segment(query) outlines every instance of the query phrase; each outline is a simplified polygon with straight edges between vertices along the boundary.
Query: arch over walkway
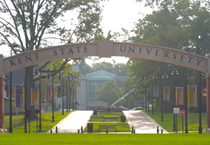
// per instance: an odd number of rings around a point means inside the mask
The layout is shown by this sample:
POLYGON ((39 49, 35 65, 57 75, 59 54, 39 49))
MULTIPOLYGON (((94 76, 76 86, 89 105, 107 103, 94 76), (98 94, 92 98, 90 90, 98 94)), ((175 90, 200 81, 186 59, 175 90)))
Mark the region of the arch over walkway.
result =
POLYGON ((3 58, 3 55, 0 55, 0 115, 0 128, 4 128, 4 99, 3 95, 4 85, 4 74, 13 71, 23 68, 41 63, 53 61, 62 59, 71 58, 77 58, 91 56, 105 57, 118 56, 130 57, 131 58, 145 59, 163 62, 178 65, 200 71, 207 74, 207 115, 208 113, 207 122, 207 127, 210 128, 210 94, 209 90, 210 84, 210 54, 205 57, 179 50, 165 47, 142 44, 127 43, 107 41, 99 41, 91 43, 82 43, 66 45, 57 46, 40 49, 32 51, 28 51, 8 58, 3 58))
POLYGON ((175 49, 157 46, 142 44, 123 43, 108 41, 99 41, 94 43, 83 43, 66 45, 50 47, 32 51, 28 51, 24 53, 3 59, 3 72, 4 74, 12 71, 41 63, 52 61, 69 58, 75 58, 91 56, 107 57, 116 56, 123 56, 132 58, 145 59, 164 62, 179 65, 193 69, 198 70, 202 72, 207 73, 207 68, 208 62, 207 64, 208 59, 204 57, 194 54, 188 52, 182 51, 175 49))

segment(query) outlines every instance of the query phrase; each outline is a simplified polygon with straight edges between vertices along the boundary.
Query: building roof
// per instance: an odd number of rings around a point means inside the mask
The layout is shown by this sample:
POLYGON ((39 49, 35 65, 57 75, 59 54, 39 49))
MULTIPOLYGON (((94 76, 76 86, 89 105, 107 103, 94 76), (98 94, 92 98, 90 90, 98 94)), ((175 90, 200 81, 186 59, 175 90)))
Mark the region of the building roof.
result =
POLYGON ((112 73, 102 70, 100 70, 90 73, 86 74, 85 77, 85 78, 89 80, 94 79, 100 79, 98 80, 103 79, 112 79, 116 77, 116 74, 112 73))

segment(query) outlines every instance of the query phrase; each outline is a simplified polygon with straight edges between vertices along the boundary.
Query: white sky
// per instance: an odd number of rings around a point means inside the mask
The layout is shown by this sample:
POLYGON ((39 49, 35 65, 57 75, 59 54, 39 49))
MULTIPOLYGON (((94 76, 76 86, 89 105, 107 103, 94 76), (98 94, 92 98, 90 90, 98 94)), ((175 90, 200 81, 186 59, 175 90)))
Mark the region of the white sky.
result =
POLYGON ((149 13, 148 8, 145 8, 143 3, 136 3, 135 0, 108 0, 110 1, 103 2, 104 8, 103 6, 103 11, 102 13, 103 19, 101 24, 105 33, 106 34, 109 30, 118 32, 122 29, 120 28, 125 28, 129 30, 131 30, 132 27, 134 27, 134 23, 138 21, 139 18, 141 18, 142 14, 146 14, 149 13))
MULTIPOLYGON (((128 30, 132 30, 130 29, 134 28, 134 23, 138 22, 138 18, 139 20, 142 16, 151 12, 151 9, 145 8, 143 3, 136 3, 135 0, 110 0, 102 3, 104 5, 102 14, 103 18, 101 25, 103 29, 105 35, 105 37, 109 30, 110 30, 113 32, 121 32, 121 29, 124 28, 128 30)), ((104 61, 112 63, 113 62, 112 59, 114 59, 116 63, 126 63, 128 60, 128 58, 122 57, 113 57, 111 58, 102 58, 98 61, 96 62, 100 62, 104 61)), ((94 63, 91 61, 87 61, 88 64, 94 63)))
MULTIPOLYGON (((151 12, 151 9, 145 8, 143 3, 136 3, 135 0, 110 0, 102 3, 103 6, 102 19, 101 25, 103 29, 105 37, 110 29, 113 32, 121 32, 121 29, 124 28, 128 30, 130 30, 134 27, 134 23, 138 21, 142 16, 151 12)), ((113 63, 113 60, 111 59, 114 59, 116 63, 126 63, 128 59, 129 58, 121 57, 114 57, 110 58, 103 58, 96 62, 106 61, 112 63, 113 63)), ((1 49, 0 48, 0 53, 9 55, 9 50, 1 49)), ((86 63, 90 64, 94 62, 93 61, 89 61, 86 63)))

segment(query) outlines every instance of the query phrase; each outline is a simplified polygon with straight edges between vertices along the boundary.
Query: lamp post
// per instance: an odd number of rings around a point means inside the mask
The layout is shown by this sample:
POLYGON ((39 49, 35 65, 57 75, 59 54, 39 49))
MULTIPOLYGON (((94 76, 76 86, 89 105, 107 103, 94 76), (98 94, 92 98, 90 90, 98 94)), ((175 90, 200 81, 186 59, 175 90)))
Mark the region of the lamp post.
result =
MULTIPOLYGON (((197 95, 198 93, 198 98, 199 112, 199 129, 198 127, 199 134, 202 134, 202 106, 201 108, 202 103, 202 99, 201 86, 201 72, 199 71, 197 71, 198 81, 198 90, 197 95)), ((200 47, 197 45, 195 45, 196 49, 196 54, 200 55, 201 51, 200 53, 200 47)))
POLYGON ((26 93, 27 95, 26 81, 26 68, 25 70, 25 74, 24 78, 25 76, 24 81, 24 95, 25 93, 24 98, 25 98, 24 105, 25 112, 24 121, 24 133, 27 133, 27 118, 29 114, 27 108, 27 100, 26 93))
POLYGON ((184 84, 185 82, 184 87, 184 101, 185 115, 185 134, 189 133, 188 132, 188 109, 187 111, 188 107, 188 103, 187 100, 188 102, 187 97, 187 73, 186 75, 187 71, 185 66, 184 71, 184 84))
POLYGON ((69 104, 69 87, 68 84, 70 83, 68 83, 70 80, 69 76, 67 76, 66 83, 66 112, 68 112, 69 104))
POLYGON ((71 79, 70 74, 67 79, 68 79, 68 84, 69 82, 68 88, 68 92, 69 96, 68 94, 69 98, 69 106, 68 110, 70 111, 71 105, 71 89, 70 85, 71 79))
MULTIPOLYGON (((150 112, 149 107, 149 95, 147 93, 147 85, 145 81, 145 98, 147 99, 146 104, 146 111, 150 112)), ((144 81, 145 80, 148 78, 144 77, 144 81)))
POLYGON ((164 121, 163 116, 163 89, 164 85, 163 87, 163 81, 164 79, 168 79, 168 76, 166 72, 165 72, 162 77, 161 80, 162 78, 162 89, 161 102, 161 122, 163 122, 164 121))
POLYGON ((152 115, 154 115, 154 108, 153 104, 154 92, 154 87, 153 89, 154 85, 154 80, 158 79, 157 78, 156 71, 154 75, 152 78, 152 83, 153 81, 152 86, 152 115))
POLYGON ((76 97, 76 89, 78 82, 78 78, 74 76, 72 78, 72 83, 73 97, 73 109, 76 110, 77 110, 77 105, 76 100, 77 102, 76 97))
POLYGON ((35 69, 34 73, 33 74, 34 76, 38 76, 39 78, 39 112, 40 110, 39 115, 39 132, 42 132, 42 128, 41 119, 41 102, 42 104, 41 97, 41 75, 39 71, 37 70, 39 69, 35 69))
POLYGON ((147 100, 148 102, 147 95, 147 91, 146 84, 144 85, 145 89, 145 111, 148 111, 148 108, 147 103, 148 105, 147 100))
POLYGON ((76 110, 80 109, 79 108, 79 104, 77 100, 77 86, 80 87, 81 86, 79 81, 77 77, 77 81, 75 87, 75 96, 76 110), (77 106, 78 106, 78 107, 77 108, 77 106))
MULTIPOLYGON (((147 111, 147 107, 146 104, 147 106, 146 99, 146 86, 144 84, 144 94, 143 99, 144 97, 143 103, 143 107, 145 111, 147 111)), ((147 78, 145 77, 143 78, 141 78, 140 81, 142 82, 147 78)))
MULTIPOLYGON (((179 74, 177 70, 174 66, 172 66, 173 68, 173 72, 172 70, 171 76, 173 76, 173 80, 174 90, 173 88, 174 93, 173 91, 173 96, 174 104, 173 104, 175 108, 176 103, 175 94, 175 76, 178 76, 179 74)), ((175 114, 173 114, 173 131, 176 131, 176 126, 175 121, 176 123, 175 118, 175 114)))
MULTIPOLYGON (((8 78, 7 77, 7 82, 8 84, 8 79, 11 79, 10 80, 10 100, 9 105, 10 103, 10 110, 9 108, 10 112, 10 120, 9 129, 9 133, 12 133, 13 132, 12 123, 12 72, 11 71, 8 78)), ((12 48, 10 51, 10 55, 12 56, 12 48)), ((7 94, 8 96, 8 93, 7 94)))
MULTIPOLYGON (((10 104, 10 122, 9 129, 9 133, 12 133, 13 132, 12 123, 12 73, 11 71, 9 77, 7 77, 7 85, 8 83, 8 78, 10 81, 10 100, 9 98, 10 102, 9 101, 10 104)), ((7 91, 7 96, 9 94, 7 91)))
MULTIPOLYGON (((202 103, 202 99, 201 84, 201 72, 199 71, 197 71, 197 75, 198 87, 197 94, 198 98, 199 112, 199 125, 198 130, 199 134, 202 134, 202 106, 201 108, 202 103)), ((185 82, 184 87, 185 87, 184 92, 184 96, 185 96, 184 100, 185 112, 185 132, 187 135, 188 131, 188 113, 187 108, 188 110, 187 94, 187 73, 186 66, 184 70, 185 72, 185 76, 184 74, 185 78, 184 77, 185 82)), ((201 54, 201 51, 199 46, 197 45, 192 45, 195 46, 196 50, 196 54, 199 55, 201 54)), ((188 51, 186 52, 190 51, 190 48, 187 47, 186 51, 188 51)), ((200 39, 200 36, 198 36, 198 39, 200 39)))
POLYGON ((73 97, 72 95, 73 99, 73 103, 71 104, 73 104, 72 108, 73 106, 73 110, 75 110, 75 78, 73 76, 72 81, 72 93, 73 97))
POLYGON ((63 83, 63 75, 59 74, 59 75, 58 79, 61 80, 61 90, 62 104, 62 115, 64 115, 64 100, 63 99, 64 97, 63 90, 64 92, 63 88, 64 84, 63 83))
MULTIPOLYGON (((53 76, 51 76, 48 72, 47 77, 47 79, 51 79, 52 83, 51 86, 52 84, 51 88, 52 86, 52 122, 55 122, 54 117, 54 81, 53 76)), ((48 71, 49 71, 49 70, 48 69, 48 71)))
POLYGON ((75 106, 75 110, 77 110, 77 101, 76 94, 77 84, 77 80, 76 79, 78 78, 75 78, 74 83, 75 84, 74 87, 74 92, 75 98, 74 102, 75 106))
POLYGON ((78 78, 76 77, 75 76, 73 82, 74 86, 73 84, 74 96, 74 107, 76 111, 77 109, 77 104, 76 91, 78 82, 78 78))

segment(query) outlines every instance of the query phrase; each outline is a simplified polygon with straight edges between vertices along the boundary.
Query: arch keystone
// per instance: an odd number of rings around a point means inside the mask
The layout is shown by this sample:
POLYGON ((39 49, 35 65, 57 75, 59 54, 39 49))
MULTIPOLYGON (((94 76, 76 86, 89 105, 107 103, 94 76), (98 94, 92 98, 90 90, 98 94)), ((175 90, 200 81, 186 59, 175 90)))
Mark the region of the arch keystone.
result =
POLYGON ((99 40, 101 41, 97 41, 97 43, 98 49, 97 47, 98 51, 98 56, 101 57, 111 57, 113 54, 113 42, 111 41, 105 41, 99 40))

